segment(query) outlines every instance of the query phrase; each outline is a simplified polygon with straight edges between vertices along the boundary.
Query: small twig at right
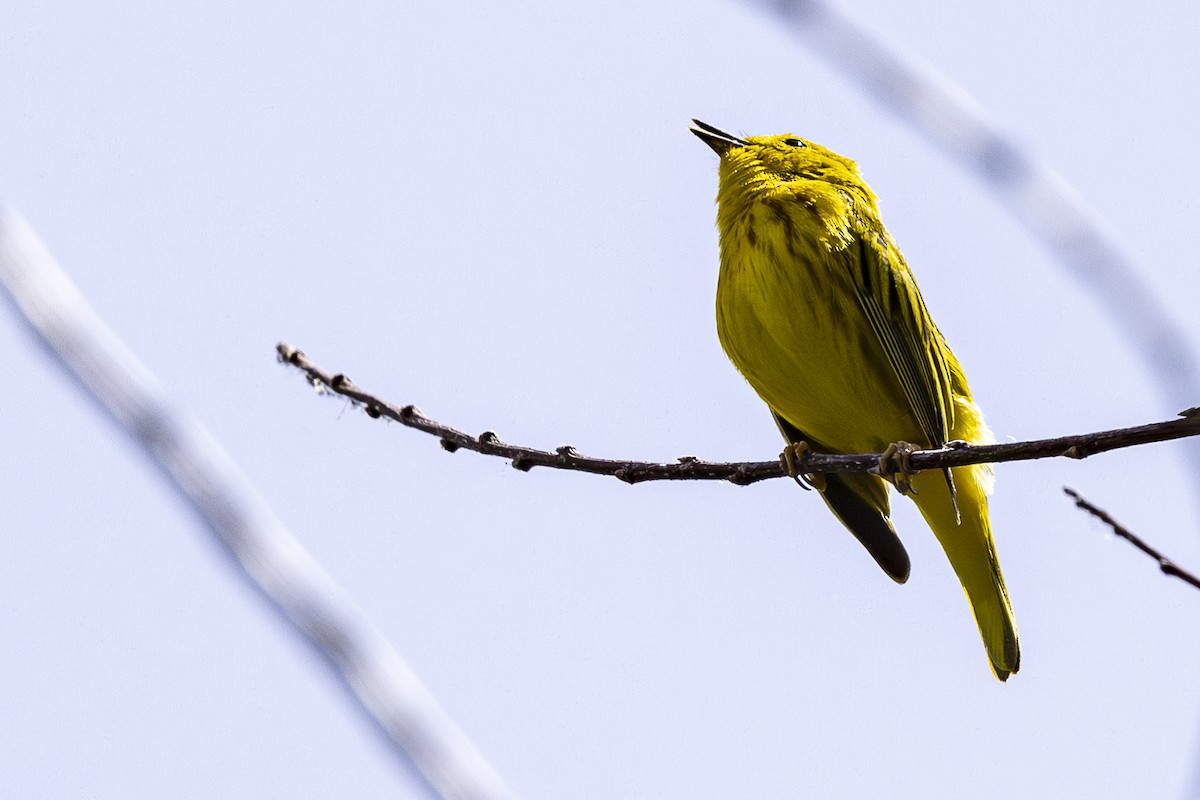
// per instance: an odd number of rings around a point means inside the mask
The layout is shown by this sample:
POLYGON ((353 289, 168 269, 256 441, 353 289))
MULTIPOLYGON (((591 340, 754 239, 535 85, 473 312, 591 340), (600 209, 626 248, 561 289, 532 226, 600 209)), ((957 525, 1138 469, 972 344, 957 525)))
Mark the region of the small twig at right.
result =
POLYGON ((1075 501, 1076 506, 1088 512, 1110 527, 1117 536, 1126 540, 1138 549, 1158 562, 1160 570, 1167 575, 1179 578, 1195 588, 1200 589, 1200 578, 1180 567, 1174 562, 1116 521, 1105 511, 1093 505, 1074 490, 1065 486, 1063 491, 1075 501))

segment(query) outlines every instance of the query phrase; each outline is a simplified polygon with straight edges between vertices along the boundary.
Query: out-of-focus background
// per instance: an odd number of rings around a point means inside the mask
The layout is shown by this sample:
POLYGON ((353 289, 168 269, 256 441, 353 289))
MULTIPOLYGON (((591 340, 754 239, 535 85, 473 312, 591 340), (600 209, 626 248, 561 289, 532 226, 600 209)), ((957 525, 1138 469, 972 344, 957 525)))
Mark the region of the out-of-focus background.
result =
MULTIPOLYGON (((781 444, 766 411, 721 353, 714 330, 716 156, 686 130, 692 116, 743 134, 795 132, 857 158, 1000 440, 1058 435, 1165 419, 1176 413, 1085 287, 1062 271, 986 191, 763 13, 737 1, 639 5, 536 2, 504 6, 218 2, 189 6, 10 2, 0 29, 0 196, 21 209, 99 311, 171 390, 202 417, 305 543, 380 626, 517 792, 526 797, 1177 797, 1194 793, 1200 749, 1200 596, 1075 510, 1060 489, 1069 483, 1186 565, 1200 565, 1196 496, 1177 444, 1000 467, 992 517, 1023 640, 1023 670, 1005 686, 993 680, 962 594, 941 551, 909 502, 897 503, 897 523, 914 561, 910 583, 894 586, 814 496, 780 480, 745 488, 710 483, 640 485, 539 469, 527 475, 316 396, 273 356, 282 338, 365 387, 461 428, 549 449, 567 442, 592 455, 652 459, 771 459, 781 444)), ((251 596, 127 442, 110 431, 7 315, 0 319, 0 358, 10 382, 1 404, 0 784, 11 797, 373 797, 416 789, 313 659, 251 596)), ((945 73, 1094 205, 1197 348, 1195 247, 1200 121, 1188 89, 1200 66, 1200 7, 1185 2, 976 4, 856 0, 847 7, 890 41, 945 73)))

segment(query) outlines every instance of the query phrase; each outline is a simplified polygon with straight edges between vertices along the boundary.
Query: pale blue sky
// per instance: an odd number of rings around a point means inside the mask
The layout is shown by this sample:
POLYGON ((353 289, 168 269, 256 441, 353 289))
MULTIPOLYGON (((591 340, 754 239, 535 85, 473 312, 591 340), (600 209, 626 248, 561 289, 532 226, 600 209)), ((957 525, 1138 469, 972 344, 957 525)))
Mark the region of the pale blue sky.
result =
MULTIPOLYGON (((781 444, 767 413, 720 352, 714 331, 716 157, 686 130, 692 116, 744 134, 794 131, 858 160, 999 438, 1024 439, 1153 421, 1173 414, 1085 289, 1061 271, 982 189, 751 6, 718 1, 651 5, 534 3, 489 7, 424 4, 215 3, 169 8, 147 4, 8 3, 0 27, 0 197, 21 209, 92 302, 173 393, 201 416, 303 541, 376 621, 516 791, 525 797, 1179 797, 1200 760, 1199 597, 1072 508, 1059 487, 1071 484, 1184 563, 1200 566, 1198 511, 1175 445, 1000 468, 992 518, 1024 645, 1022 672, 1003 686, 991 677, 965 602, 942 552, 909 503, 897 503, 897 524, 914 561, 910 583, 894 586, 814 496, 787 485, 642 484, 546 471, 524 474, 315 396, 273 357, 280 338, 361 384, 455 426, 549 449, 567 442, 590 454, 635 458, 770 459, 781 444)), ((412 792, 412 785, 312 658, 250 596, 140 459, 2 317, 0 355, 11 379, 0 413, 0 492, 7 516, 0 572, 0 783, 11 797, 370 797, 412 792)), ((1154 290, 1200 346, 1193 239, 1200 121, 1192 99, 1200 9, 1189 3, 854 1, 848 7, 951 78, 1068 180, 1110 223, 1154 290)))

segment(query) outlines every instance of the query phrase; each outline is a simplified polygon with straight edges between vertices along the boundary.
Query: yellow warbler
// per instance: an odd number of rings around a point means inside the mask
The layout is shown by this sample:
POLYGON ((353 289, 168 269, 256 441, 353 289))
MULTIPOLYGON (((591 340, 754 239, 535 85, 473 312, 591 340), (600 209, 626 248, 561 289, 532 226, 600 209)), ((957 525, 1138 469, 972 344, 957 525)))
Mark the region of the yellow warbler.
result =
MULTIPOLYGON (((956 439, 978 444, 993 441, 959 364, 929 314, 907 263, 880 219, 877 200, 853 162, 817 144, 789 134, 741 139, 695 119, 694 133, 720 155, 717 225, 720 239, 720 269, 716 303, 718 335, 726 354, 767 404, 790 447, 784 457, 811 449, 836 453, 884 452, 897 442, 928 449, 956 439)), ((899 476, 896 481, 902 492, 907 489, 948 556, 971 605, 994 673, 1002 681, 1019 669, 1018 635, 990 529, 986 497, 993 481, 990 467, 979 465, 899 476)), ((812 478, 829 507, 895 581, 906 581, 911 564, 890 520, 888 482, 874 473, 833 473, 812 478)))

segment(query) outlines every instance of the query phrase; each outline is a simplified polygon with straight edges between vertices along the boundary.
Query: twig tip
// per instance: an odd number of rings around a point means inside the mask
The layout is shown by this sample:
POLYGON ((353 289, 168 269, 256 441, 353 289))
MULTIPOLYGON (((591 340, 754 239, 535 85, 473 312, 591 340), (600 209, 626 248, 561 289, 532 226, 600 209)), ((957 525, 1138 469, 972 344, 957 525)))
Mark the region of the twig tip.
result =
POLYGON ((301 351, 286 342, 281 341, 277 344, 276 349, 279 361, 283 363, 295 364, 297 359, 304 355, 301 351))

